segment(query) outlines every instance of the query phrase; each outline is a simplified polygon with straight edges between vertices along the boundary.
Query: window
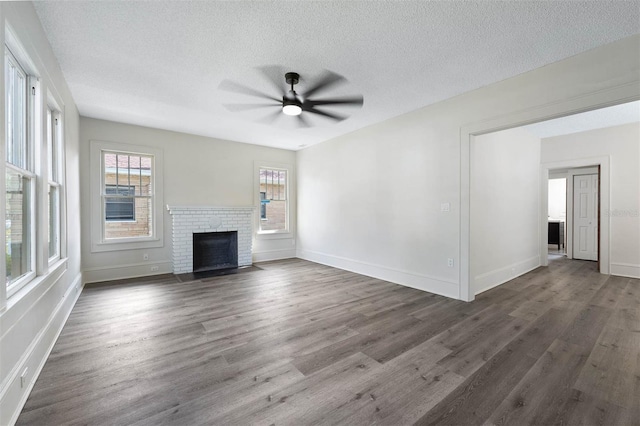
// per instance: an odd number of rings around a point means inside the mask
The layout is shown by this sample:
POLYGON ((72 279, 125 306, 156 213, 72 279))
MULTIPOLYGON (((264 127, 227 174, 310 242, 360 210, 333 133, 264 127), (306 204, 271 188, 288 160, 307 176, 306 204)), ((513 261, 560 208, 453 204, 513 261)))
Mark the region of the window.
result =
POLYGON ((6 221, 5 225, 6 243, 6 277, 7 289, 9 293, 15 292, 35 275, 34 269, 35 247, 35 205, 34 200, 36 177, 33 171, 31 146, 28 125, 31 121, 29 115, 30 109, 29 80, 26 73, 9 49, 5 47, 5 98, 6 182, 6 221))
POLYGON ((286 169, 264 168, 259 168, 260 215, 260 232, 284 232, 288 231, 288 189, 287 177, 288 173, 286 169))
POLYGON ((47 137, 48 171, 48 249, 49 259, 53 260, 60 257, 60 231, 61 205, 60 200, 61 186, 59 159, 60 155, 59 144, 60 135, 59 128, 59 113, 53 109, 47 108, 47 137))
POLYGON ((90 144, 90 186, 91 232, 91 252, 100 252, 163 247, 162 191, 163 187, 162 171, 163 167, 162 150, 148 146, 92 140, 90 144))
POLYGON ((103 151, 102 155, 103 187, 102 193, 104 217, 104 239, 137 238, 152 236, 153 212, 153 156, 150 155, 103 151))
POLYGON ((135 221, 135 201, 134 197, 135 193, 135 186, 128 186, 106 185, 106 195, 117 195, 120 197, 106 197, 105 220, 108 221, 135 221))

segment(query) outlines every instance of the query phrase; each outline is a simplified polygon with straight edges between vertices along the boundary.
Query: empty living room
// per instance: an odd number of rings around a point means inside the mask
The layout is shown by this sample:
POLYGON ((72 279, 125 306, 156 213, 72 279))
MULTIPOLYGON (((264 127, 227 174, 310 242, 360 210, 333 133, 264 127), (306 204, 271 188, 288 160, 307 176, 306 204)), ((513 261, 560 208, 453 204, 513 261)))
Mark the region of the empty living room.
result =
POLYGON ((389 0, 95 1, 0 1, 0 34, 4 47, 1 133, 4 153, 0 243, 6 247, 0 288, 0 425, 585 425, 640 426, 640 0, 470 1, 389 0))

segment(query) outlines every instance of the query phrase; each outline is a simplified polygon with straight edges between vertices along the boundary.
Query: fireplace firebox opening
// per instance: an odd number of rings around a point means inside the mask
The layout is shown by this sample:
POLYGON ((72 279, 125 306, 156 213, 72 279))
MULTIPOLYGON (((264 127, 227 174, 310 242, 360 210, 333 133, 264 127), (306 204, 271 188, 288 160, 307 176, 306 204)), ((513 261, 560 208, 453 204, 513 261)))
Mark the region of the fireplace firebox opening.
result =
POLYGON ((237 231, 229 231, 227 232, 215 232, 193 233, 193 272, 198 272, 232 268, 238 268, 238 242, 237 231))

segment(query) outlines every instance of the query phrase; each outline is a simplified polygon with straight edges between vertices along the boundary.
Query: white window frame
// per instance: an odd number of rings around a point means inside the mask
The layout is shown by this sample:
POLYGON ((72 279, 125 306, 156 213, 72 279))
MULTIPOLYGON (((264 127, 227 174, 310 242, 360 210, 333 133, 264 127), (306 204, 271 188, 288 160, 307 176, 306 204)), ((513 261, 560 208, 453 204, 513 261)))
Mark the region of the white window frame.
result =
MULTIPOLYGON (((64 150, 62 148, 62 129, 63 123, 61 109, 50 93, 46 107, 51 116, 52 130, 52 150, 56 151, 52 153, 54 163, 48 155, 49 151, 48 146, 48 123, 45 123, 45 130, 47 133, 47 171, 46 175, 47 187, 47 201, 45 205, 48 206, 48 200, 49 188, 56 187, 58 201, 56 222, 57 228, 57 251, 52 255, 48 250, 50 245, 47 244, 47 254, 49 267, 62 258, 63 243, 62 232, 64 220, 64 182, 63 163, 62 159, 64 150), (55 166, 56 176, 51 176, 49 168, 55 166)), ((49 231, 49 210, 46 209, 47 224, 46 229, 49 231)), ((47 243, 48 242, 49 232, 46 232, 47 243)))
POLYGON ((254 162, 254 193, 255 217, 254 222, 257 238, 264 239, 283 239, 292 237, 291 222, 291 198, 292 184, 294 177, 294 169, 291 164, 267 162, 254 162), (260 207, 261 203, 260 188, 260 169, 281 170, 285 170, 287 174, 286 189, 286 216, 285 218, 286 226, 284 230, 261 230, 261 212, 260 207))
POLYGON ((163 202, 163 155, 162 150, 148 146, 94 140, 90 142, 90 170, 92 171, 90 180, 91 224, 91 252, 100 252, 163 247, 163 233, 164 213, 162 208, 163 202), (118 238, 110 239, 105 239, 105 212, 103 206, 104 171, 103 156, 104 152, 122 153, 128 155, 136 155, 149 156, 153 158, 151 175, 152 181, 151 210, 152 223, 151 236, 145 237, 118 238))
MULTIPOLYGON (((7 300, 36 277, 38 270, 37 245, 38 215, 38 205, 36 201, 37 191, 37 175, 34 168, 37 155, 36 149, 38 137, 40 118, 38 105, 40 105, 40 87, 35 76, 33 64, 27 56, 22 48, 8 30, 4 50, 4 61, 8 60, 24 74, 26 90, 25 107, 25 130, 26 154, 24 168, 11 164, 4 157, 5 165, 5 177, 7 168, 28 177, 30 182, 30 198, 29 203, 30 207, 29 216, 29 234, 31 270, 9 284, 4 277, 7 300)), ((4 181, 4 190, 6 195, 6 181, 4 181)), ((6 73, 6 61, 3 65, 6 73)), ((2 119, 6 121, 6 114, 2 119)), ((3 101, 6 102, 6 93, 3 101)), ((6 86, 6 81, 2 83, 6 86)), ((6 278, 6 263, 5 272, 6 278)))

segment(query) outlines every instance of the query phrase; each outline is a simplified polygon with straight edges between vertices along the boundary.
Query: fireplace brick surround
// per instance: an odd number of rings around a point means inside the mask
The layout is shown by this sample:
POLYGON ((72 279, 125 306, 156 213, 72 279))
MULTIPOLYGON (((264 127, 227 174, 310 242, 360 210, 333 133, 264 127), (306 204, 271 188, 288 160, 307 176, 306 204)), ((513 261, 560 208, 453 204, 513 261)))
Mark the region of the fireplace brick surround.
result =
POLYGON ((168 205, 167 209, 172 217, 172 256, 173 274, 180 274, 193 272, 193 233, 238 231, 238 266, 248 266, 252 264, 252 221, 255 207, 221 207, 199 206, 174 206, 168 205))

